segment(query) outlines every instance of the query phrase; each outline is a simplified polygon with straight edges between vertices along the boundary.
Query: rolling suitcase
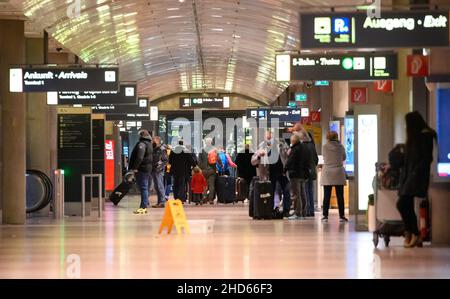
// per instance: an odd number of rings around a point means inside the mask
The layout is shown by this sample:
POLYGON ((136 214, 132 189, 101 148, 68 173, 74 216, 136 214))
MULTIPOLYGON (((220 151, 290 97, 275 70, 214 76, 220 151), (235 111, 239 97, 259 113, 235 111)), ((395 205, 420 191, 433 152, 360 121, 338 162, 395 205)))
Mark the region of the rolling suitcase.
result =
POLYGON ((256 177, 253 177, 250 183, 248 195, 249 203, 249 216, 252 217, 254 216, 254 190, 256 182, 259 181, 259 177, 255 176, 256 177))
POLYGON ((235 178, 227 176, 219 176, 216 181, 216 191, 219 204, 220 203, 234 203, 236 199, 236 182, 235 178))
POLYGON ((136 179, 134 173, 130 172, 128 172, 125 176, 123 182, 118 185, 110 195, 109 199, 116 207, 121 200, 129 191, 133 185, 136 181, 136 179))
POLYGON ((247 197, 248 199, 248 194, 249 192, 246 180, 242 178, 237 178, 236 181, 236 201, 244 201, 247 197))
POLYGON ((254 190, 253 217, 255 219, 272 219, 273 215, 274 205, 274 200, 272 190, 272 185, 270 181, 257 181, 254 186, 254 190))

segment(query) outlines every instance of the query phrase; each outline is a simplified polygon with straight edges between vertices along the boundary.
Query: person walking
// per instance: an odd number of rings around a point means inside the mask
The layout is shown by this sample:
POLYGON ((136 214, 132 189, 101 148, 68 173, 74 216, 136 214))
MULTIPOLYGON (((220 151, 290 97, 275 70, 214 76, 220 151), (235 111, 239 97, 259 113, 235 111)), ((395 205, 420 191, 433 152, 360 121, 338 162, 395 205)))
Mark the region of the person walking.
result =
POLYGON ((328 222, 329 209, 332 190, 333 186, 335 188, 337 199, 340 219, 339 222, 342 223, 348 222, 348 220, 345 216, 344 197, 344 185, 346 185, 346 176, 343 164, 346 159, 345 149, 338 139, 338 134, 334 131, 327 132, 327 138, 328 142, 322 147, 322 151, 324 162, 322 169, 322 179, 321 184, 324 190, 323 207, 323 215, 322 222, 328 222))
POLYGON ((139 187, 141 195, 140 207, 134 211, 134 214, 146 214, 149 203, 148 196, 149 198, 149 182, 153 166, 152 159, 153 146, 152 145, 152 139, 149 132, 146 130, 142 130, 138 133, 140 137, 131 154, 130 159, 129 166, 129 170, 134 172, 136 175, 136 182, 139 187))
POLYGON ((422 239, 419 233, 417 222, 417 217, 414 210, 414 198, 418 197, 422 198, 427 197, 430 179, 430 165, 433 160, 433 140, 437 140, 437 135, 435 131, 429 127, 418 111, 408 113, 405 117, 406 123, 407 139, 405 149, 405 155, 404 164, 401 170, 397 206, 405 226, 405 234, 404 247, 411 248, 417 246, 422 247, 422 239))
POLYGON ((217 175, 217 169, 216 164, 221 162, 218 156, 218 151, 216 147, 212 143, 213 138, 207 137, 204 141, 204 147, 203 151, 199 155, 199 165, 203 171, 203 174, 207 182, 207 196, 206 200, 211 204, 214 204, 214 202, 216 195, 215 187, 217 175))
POLYGON ((164 171, 168 160, 165 147, 161 144, 161 140, 159 136, 153 136, 153 150, 152 165, 153 163, 152 169, 151 176, 153 183, 154 188, 157 194, 157 204, 152 206, 154 208, 164 208, 165 196, 164 175, 164 171))
POLYGON ((291 199, 294 203, 295 214, 286 219, 293 220, 303 220, 306 215, 306 201, 305 182, 309 177, 309 159, 308 155, 309 153, 305 146, 301 142, 301 137, 302 133, 291 135, 291 149, 290 149, 286 164, 285 169, 289 176, 291 191, 291 199))
POLYGON ((232 160, 229 154, 224 151, 226 150, 222 147, 224 146, 219 146, 218 149, 218 160, 216 164, 217 172, 219 176, 223 175, 230 176, 231 172, 230 171, 230 166, 231 168, 235 168, 237 167, 235 163, 232 160))

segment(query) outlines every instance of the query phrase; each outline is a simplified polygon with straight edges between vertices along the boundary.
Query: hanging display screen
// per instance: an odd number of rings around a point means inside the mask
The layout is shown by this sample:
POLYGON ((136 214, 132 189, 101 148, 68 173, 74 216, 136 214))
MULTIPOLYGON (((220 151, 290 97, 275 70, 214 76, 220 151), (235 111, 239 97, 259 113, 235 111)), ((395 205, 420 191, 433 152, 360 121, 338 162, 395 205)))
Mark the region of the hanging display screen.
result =
POLYGON ((346 117, 344 120, 344 127, 345 131, 344 142, 346 152, 346 156, 345 169, 348 175, 353 176, 354 172, 354 118, 352 117, 346 117))
POLYGON ((120 84, 120 88, 119 91, 112 89, 113 90, 102 91, 94 88, 87 91, 58 92, 58 104, 63 105, 70 105, 79 104, 83 105, 112 104, 137 104, 137 88, 136 84, 120 84))
POLYGON ((399 48, 448 47, 449 43, 449 10, 437 10, 429 11, 382 11, 379 18, 370 16, 366 12, 346 13, 308 14, 300 14, 300 40, 302 49, 331 48, 399 48))
POLYGON ((312 55, 294 55, 290 56, 290 69, 285 69, 290 73, 284 77, 290 80, 304 81, 307 80, 321 80, 321 79, 338 81, 347 80, 366 80, 397 79, 397 54, 393 53, 357 53, 349 54, 334 54, 312 55))
POLYGON ((94 90, 105 91, 118 89, 118 68, 87 68, 83 67, 73 68, 28 68, 10 68, 10 92, 46 92, 69 91, 87 91, 94 90))
POLYGON ((178 106, 182 109, 192 109, 199 108, 214 109, 212 108, 221 109, 226 109, 230 108, 230 99, 227 95, 226 97, 185 97, 179 99, 180 106, 178 106))

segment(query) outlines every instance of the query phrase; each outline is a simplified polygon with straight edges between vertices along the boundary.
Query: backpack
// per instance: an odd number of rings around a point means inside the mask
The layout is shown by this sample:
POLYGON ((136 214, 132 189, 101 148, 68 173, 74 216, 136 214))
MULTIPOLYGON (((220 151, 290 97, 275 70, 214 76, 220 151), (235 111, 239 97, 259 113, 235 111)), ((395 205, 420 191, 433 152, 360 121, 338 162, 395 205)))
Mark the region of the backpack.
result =
POLYGON ((389 163, 392 169, 396 171, 398 171, 402 168, 404 164, 405 154, 405 146, 402 144, 397 144, 389 153, 389 163))
POLYGON ((219 174, 223 174, 225 172, 229 170, 229 166, 227 157, 225 153, 223 152, 221 152, 217 155, 220 161, 220 162, 218 161, 216 165, 217 169, 219 173, 219 174))

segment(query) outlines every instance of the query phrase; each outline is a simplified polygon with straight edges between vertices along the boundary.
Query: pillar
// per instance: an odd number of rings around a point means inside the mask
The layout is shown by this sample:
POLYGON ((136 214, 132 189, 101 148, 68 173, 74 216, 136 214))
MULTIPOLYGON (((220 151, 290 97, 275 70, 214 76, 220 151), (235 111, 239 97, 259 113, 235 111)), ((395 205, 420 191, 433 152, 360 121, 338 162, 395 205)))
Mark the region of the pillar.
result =
POLYGON ((26 141, 25 135, 26 131, 26 102, 24 93, 9 93, 9 69, 11 64, 25 64, 25 52, 24 21, 18 20, 0 20, 0 80, 1 126, 1 137, 2 139, 0 143, 2 164, 1 171, 2 221, 3 224, 24 224, 26 216, 25 207, 25 185, 26 141))
MULTIPOLYGON (((27 169, 34 169, 39 170, 50 176, 51 169, 50 166, 50 154, 49 150, 50 140, 50 134, 49 107, 47 104, 46 93, 26 93, 27 105, 27 149, 26 153, 27 159, 27 169)), ((26 41, 26 58, 27 64, 42 64, 44 52, 43 39, 39 38, 28 38, 26 41)))
POLYGON ((410 50, 403 49, 398 51, 398 79, 394 81, 394 104, 393 106, 394 118, 393 122, 394 126, 394 144, 402 143, 406 143, 406 137, 405 122, 404 118, 406 114, 412 110, 412 101, 411 97, 412 93, 411 84, 411 79, 407 75, 407 55, 411 54, 410 50))
POLYGON ((339 118, 344 118, 347 111, 348 111, 349 105, 348 106, 349 98, 349 82, 347 81, 334 81, 332 86, 333 90, 333 116, 339 118))

